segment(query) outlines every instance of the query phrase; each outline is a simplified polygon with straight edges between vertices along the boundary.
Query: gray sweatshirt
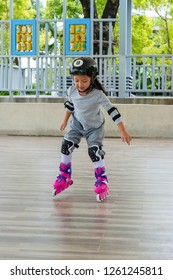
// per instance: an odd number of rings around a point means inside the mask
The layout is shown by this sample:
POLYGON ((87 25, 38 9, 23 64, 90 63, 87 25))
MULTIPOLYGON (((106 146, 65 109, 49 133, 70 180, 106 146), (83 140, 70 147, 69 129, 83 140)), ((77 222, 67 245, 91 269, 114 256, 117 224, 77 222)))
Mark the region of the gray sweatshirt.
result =
POLYGON ((78 90, 73 86, 71 86, 68 90, 68 99, 69 100, 64 103, 66 110, 72 112, 72 114, 82 125, 85 131, 86 130, 93 128, 97 128, 101 126, 103 124, 104 120, 104 116, 101 110, 101 106, 105 109, 116 124, 117 124, 122 121, 121 120, 121 116, 118 110, 112 104, 102 90, 94 89, 89 93, 85 96, 80 95, 78 90))

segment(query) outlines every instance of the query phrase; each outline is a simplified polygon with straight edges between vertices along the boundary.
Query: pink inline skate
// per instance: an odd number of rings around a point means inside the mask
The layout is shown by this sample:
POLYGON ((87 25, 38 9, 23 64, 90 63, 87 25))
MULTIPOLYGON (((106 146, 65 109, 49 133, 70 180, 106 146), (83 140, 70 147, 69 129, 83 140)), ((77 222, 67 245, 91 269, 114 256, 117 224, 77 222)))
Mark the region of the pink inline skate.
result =
POLYGON ((105 167, 100 167, 95 169, 95 174, 96 180, 94 190, 97 195, 96 194, 96 198, 97 202, 100 202, 105 199, 108 195, 109 194, 108 181, 106 174, 105 167))
POLYGON ((63 163, 61 163, 59 169, 60 169, 60 173, 59 174, 56 178, 53 184, 54 189, 52 193, 53 196, 55 196, 67 188, 71 185, 73 184, 73 182, 71 178, 71 163, 68 163, 67 165, 63 163))

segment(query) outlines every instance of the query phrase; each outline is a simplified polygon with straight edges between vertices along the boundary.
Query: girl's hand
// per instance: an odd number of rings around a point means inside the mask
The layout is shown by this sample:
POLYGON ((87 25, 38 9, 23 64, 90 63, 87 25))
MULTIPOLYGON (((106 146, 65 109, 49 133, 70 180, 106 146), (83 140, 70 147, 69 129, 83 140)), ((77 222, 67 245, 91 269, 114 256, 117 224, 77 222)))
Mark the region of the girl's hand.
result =
POLYGON ((118 122, 118 127, 120 131, 122 141, 128 144, 129 146, 132 139, 132 137, 128 134, 124 125, 121 121, 119 124, 118 122))
POLYGON ((130 143, 132 139, 132 138, 126 131, 122 131, 124 132, 121 132, 121 138, 123 142, 128 144, 129 146, 130 144, 130 143))
POLYGON ((67 125, 67 122, 65 121, 64 120, 60 126, 60 131, 64 131, 67 125))
POLYGON ((60 126, 60 131, 64 131, 67 125, 69 119, 72 113, 68 111, 67 112, 66 110, 65 115, 62 122, 60 126))

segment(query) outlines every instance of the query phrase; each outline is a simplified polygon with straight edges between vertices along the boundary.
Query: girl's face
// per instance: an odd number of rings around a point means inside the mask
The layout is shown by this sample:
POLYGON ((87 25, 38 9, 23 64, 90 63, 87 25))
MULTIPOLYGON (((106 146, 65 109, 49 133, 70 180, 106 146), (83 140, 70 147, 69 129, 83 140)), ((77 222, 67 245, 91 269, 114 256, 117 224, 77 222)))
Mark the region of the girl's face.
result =
POLYGON ((90 77, 86 75, 74 75, 73 78, 74 83, 75 87, 80 91, 78 92, 85 93, 86 90, 90 87, 91 81, 91 77, 90 77))

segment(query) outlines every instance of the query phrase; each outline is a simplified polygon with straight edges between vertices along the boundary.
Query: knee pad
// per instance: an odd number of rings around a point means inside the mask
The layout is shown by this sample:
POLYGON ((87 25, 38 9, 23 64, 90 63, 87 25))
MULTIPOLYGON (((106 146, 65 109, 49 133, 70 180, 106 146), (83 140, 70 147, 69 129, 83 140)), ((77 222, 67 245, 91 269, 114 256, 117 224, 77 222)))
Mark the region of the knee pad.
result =
POLYGON ((95 145, 88 148, 88 153, 92 161, 95 162, 99 161, 103 159, 104 159, 105 152, 102 150, 101 146, 95 145))
POLYGON ((61 153, 67 155, 71 154, 76 146, 74 142, 70 140, 64 139, 62 143, 61 149, 61 153))

